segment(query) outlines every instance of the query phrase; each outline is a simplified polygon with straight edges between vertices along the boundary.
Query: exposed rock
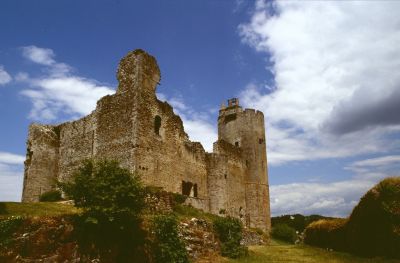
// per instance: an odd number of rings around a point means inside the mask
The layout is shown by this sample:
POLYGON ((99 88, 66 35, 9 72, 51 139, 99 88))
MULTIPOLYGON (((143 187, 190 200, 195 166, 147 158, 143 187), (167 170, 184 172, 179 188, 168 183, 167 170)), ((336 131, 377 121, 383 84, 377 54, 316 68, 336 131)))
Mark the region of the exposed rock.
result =
POLYGON ((220 250, 218 241, 215 236, 212 230, 212 226, 206 221, 201 219, 191 218, 193 219, 180 222, 179 227, 179 235, 184 241, 186 245, 186 249, 188 253, 190 258, 195 261, 206 258, 211 255, 218 253, 220 250))

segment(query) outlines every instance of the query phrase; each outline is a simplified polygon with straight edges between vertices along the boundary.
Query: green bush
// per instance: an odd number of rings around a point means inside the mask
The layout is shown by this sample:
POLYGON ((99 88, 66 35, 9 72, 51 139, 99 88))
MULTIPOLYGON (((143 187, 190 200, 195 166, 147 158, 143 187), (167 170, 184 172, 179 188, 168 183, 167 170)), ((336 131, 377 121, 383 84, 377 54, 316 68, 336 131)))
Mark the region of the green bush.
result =
POLYGON ((140 216, 145 204, 145 192, 139 177, 132 174, 126 169, 120 168, 118 162, 105 160, 99 161, 87 160, 83 164, 73 175, 69 182, 59 183, 59 187, 64 191, 67 196, 74 200, 76 206, 83 209, 83 213, 76 217, 74 226, 76 234, 80 247, 88 253, 99 253, 104 261, 108 262, 114 260, 118 262, 125 262, 134 259, 139 262, 144 262, 143 248, 144 244, 145 234, 140 227, 141 221, 140 216), (96 251, 92 252, 95 246, 96 251))
POLYGON ((296 231, 295 229, 285 224, 276 224, 272 229, 271 233, 272 237, 290 243, 295 243, 296 239, 297 241, 297 236, 296 231))
POLYGON ((174 201, 177 204, 182 204, 186 201, 187 197, 187 196, 177 193, 172 193, 174 201))
POLYGON ((5 214, 7 213, 6 204, 1 202, 0 203, 0 215, 5 214))
POLYGON ((155 261, 161 263, 167 262, 182 263, 187 263, 189 262, 187 253, 185 247, 184 243, 180 239, 178 233, 178 225, 176 217, 172 215, 159 215, 154 218, 153 222, 153 226, 155 237, 155 261))
POLYGON ((386 178, 371 189, 363 196, 358 204, 353 210, 348 219, 322 220, 312 223, 306 228, 304 242, 311 245, 315 245, 321 247, 326 247, 349 252, 364 256, 371 257, 379 256, 400 258, 400 177, 394 177, 392 178, 386 178))
POLYGON ((62 200, 62 195, 60 191, 58 190, 50 190, 40 195, 39 200, 41 202, 54 202, 62 200))
POLYGON ((221 255, 232 258, 237 258, 243 256, 247 254, 247 247, 241 246, 240 242, 242 238, 242 223, 238 219, 230 217, 217 217, 213 223, 214 229, 221 243, 221 255))
POLYGON ((391 177, 383 180, 365 194, 361 199, 359 203, 353 210, 350 216, 348 226, 348 230, 346 235, 351 251, 357 254, 365 256, 387 256, 400 258, 400 177, 391 177))
POLYGON ((145 195, 144 189, 139 177, 129 172, 129 170, 121 168, 117 162, 104 160, 100 161, 86 160, 80 168, 73 174, 71 182, 59 183, 60 187, 65 193, 69 197, 74 200, 76 206, 83 209, 86 215, 90 216, 95 220, 106 220, 110 222, 118 220, 137 219, 145 205, 144 199, 145 195))
POLYGON ((324 248, 329 248, 337 250, 346 250, 347 244, 345 236, 346 232, 346 227, 347 219, 322 219, 312 223, 305 229, 304 240, 306 244, 312 245, 324 248))
POLYGON ((23 222, 23 218, 21 217, 11 217, 4 220, 0 221, 0 247, 10 244, 12 234, 20 227, 23 222))

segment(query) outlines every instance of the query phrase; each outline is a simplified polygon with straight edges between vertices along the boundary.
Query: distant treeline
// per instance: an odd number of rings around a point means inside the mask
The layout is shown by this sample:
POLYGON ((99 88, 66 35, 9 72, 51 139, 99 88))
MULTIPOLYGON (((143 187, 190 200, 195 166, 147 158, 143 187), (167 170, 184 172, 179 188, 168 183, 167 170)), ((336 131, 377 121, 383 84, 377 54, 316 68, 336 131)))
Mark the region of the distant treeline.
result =
POLYGON ((294 229, 299 233, 303 232, 306 227, 313 222, 316 221, 323 219, 335 219, 331 217, 326 217, 319 215, 312 215, 306 216, 299 214, 294 214, 292 215, 285 215, 274 217, 271 218, 272 227, 273 227, 280 224, 284 224, 294 229))

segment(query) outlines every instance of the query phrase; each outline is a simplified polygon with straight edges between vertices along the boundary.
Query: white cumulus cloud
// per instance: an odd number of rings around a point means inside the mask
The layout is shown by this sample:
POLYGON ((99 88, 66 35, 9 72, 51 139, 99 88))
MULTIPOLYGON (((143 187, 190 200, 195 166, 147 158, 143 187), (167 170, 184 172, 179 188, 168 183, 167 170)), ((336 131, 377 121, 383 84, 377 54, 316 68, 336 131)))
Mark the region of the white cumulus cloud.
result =
POLYGON ((33 62, 39 64, 49 66, 55 64, 56 62, 54 59, 55 55, 52 49, 45 48, 41 48, 33 45, 30 46, 22 47, 22 53, 24 57, 33 62))
POLYGON ((8 83, 12 80, 12 78, 7 71, 6 72, 4 68, 1 64, 0 67, 0 86, 8 83))
POLYGON ((273 91, 249 85, 242 93, 244 105, 264 111, 266 118, 267 134, 269 138, 268 152, 271 164, 279 164, 294 160, 298 160, 352 156, 364 153, 373 153, 390 151, 399 144, 385 136, 390 133, 398 133, 400 125, 400 76, 398 72, 400 68, 400 53, 397 48, 400 41, 400 17, 397 12, 400 8, 400 1, 276 1, 269 3, 258 1, 249 22, 239 25, 239 31, 243 41, 271 59, 267 66, 275 75, 275 86, 273 91))
POLYGON ((20 201, 22 192, 23 172, 23 163, 25 159, 25 156, 23 156, 7 152, 0 152, 0 201, 20 201))
POLYGON ((37 77, 30 77, 25 73, 18 73, 17 80, 21 82, 25 82, 29 87, 23 90, 21 94, 27 97, 32 101, 33 107, 29 116, 32 120, 44 121, 57 120, 61 114, 67 115, 71 119, 83 116, 88 114, 95 109, 97 100, 106 95, 112 94, 115 92, 113 88, 102 84, 94 80, 75 75, 71 71, 72 68, 67 64, 58 62, 54 59, 55 53, 51 49, 32 46, 22 47, 22 53, 24 57, 32 61, 45 67, 47 74, 37 77))
POLYGON ((348 216, 351 211, 358 202, 360 197, 370 188, 374 185, 374 181, 364 180, 347 180, 330 183, 296 183, 270 186, 271 208, 272 215, 275 216, 287 214, 293 214, 300 213, 305 215, 318 214, 326 216, 343 217, 348 216))

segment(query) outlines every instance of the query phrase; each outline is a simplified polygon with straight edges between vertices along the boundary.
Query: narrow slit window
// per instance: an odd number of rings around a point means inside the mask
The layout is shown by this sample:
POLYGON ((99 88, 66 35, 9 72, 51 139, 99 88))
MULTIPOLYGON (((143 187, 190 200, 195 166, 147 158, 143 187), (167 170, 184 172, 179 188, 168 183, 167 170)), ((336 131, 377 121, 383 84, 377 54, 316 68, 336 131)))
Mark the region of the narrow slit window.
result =
POLYGON ((196 197, 197 199, 198 195, 198 189, 197 184, 194 184, 193 189, 193 193, 195 198, 196 197))
POLYGON ((156 117, 155 115, 154 124, 154 130, 156 135, 160 135, 159 132, 160 132, 161 124, 161 117, 157 115, 156 117))

